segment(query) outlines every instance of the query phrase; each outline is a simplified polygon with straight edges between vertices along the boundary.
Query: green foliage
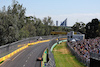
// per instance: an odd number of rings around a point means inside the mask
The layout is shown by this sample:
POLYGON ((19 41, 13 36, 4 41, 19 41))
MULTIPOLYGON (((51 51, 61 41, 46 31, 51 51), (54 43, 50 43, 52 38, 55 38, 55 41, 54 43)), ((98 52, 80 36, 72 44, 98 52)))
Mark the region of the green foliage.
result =
POLYGON ((29 33, 28 30, 24 29, 26 28, 24 26, 20 31, 20 38, 25 38, 29 37, 29 33))
POLYGON ((72 29, 77 32, 85 33, 85 23, 81 22, 75 22, 77 23, 73 25, 72 29))
POLYGON ((66 42, 63 42, 63 43, 56 45, 56 46, 53 51, 55 61, 56 67, 84 67, 84 65, 77 60, 75 56, 73 56, 68 48, 65 47, 67 47, 66 42))
POLYGON ((5 61, 1 61, 0 64, 4 62, 5 61))
POLYGON ((8 6, 7 9, 7 11, 5 5, 2 9, 1 11, 0 9, 0 46, 5 44, 13 42, 21 39, 35 36, 39 36, 50 35, 50 32, 53 31, 64 31, 67 29, 62 29, 64 28, 54 26, 53 21, 49 16, 44 18, 42 21, 41 19, 31 16, 25 16, 25 12, 26 8, 22 7, 24 6, 20 4, 15 0, 13 0, 13 2, 12 6, 8 6))
POLYGON ((10 42, 16 41, 20 39, 19 36, 20 36, 19 32, 24 25, 24 23, 25 19, 24 21, 25 13, 25 8, 21 7, 23 6, 18 3, 19 2, 14 1, 13 4, 13 6, 8 6, 7 11, 5 5, 2 9, 2 11, 0 11, 0 34, 1 32, 0 37, 0 45, 3 45, 7 43, 12 43, 10 42))
POLYGON ((86 27, 86 38, 94 38, 100 36, 100 21, 99 23, 98 19, 92 19, 92 21, 87 24, 86 27))
POLYGON ((93 19, 91 19, 93 20, 85 25, 83 22, 78 23, 77 21, 76 24, 74 24, 72 28, 73 28, 74 31, 84 33, 87 39, 88 38, 94 38, 100 36, 100 23, 98 19, 97 18, 93 19))

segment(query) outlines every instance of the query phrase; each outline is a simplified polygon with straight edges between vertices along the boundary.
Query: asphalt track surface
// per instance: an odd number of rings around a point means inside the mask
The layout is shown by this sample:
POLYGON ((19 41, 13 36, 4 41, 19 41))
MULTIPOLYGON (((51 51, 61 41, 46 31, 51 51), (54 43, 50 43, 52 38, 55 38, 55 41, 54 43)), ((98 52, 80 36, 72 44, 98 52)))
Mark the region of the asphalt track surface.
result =
POLYGON ((43 52, 47 46, 48 46, 49 42, 43 42, 45 43, 41 43, 34 45, 30 46, 27 48, 21 51, 10 58, 5 61, 4 62, 0 67, 40 67, 41 63, 42 62, 38 61, 37 60, 38 57, 42 57, 43 52))

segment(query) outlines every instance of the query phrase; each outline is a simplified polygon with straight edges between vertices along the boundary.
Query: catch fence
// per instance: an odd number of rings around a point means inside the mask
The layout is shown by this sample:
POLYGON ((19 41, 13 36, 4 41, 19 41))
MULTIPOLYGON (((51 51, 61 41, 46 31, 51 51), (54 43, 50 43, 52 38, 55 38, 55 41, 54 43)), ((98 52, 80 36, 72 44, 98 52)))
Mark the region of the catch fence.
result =
POLYGON ((52 46, 56 43, 57 43, 62 40, 66 39, 66 35, 61 36, 63 35, 60 35, 60 36, 53 38, 50 42, 48 47, 49 53, 48 52, 49 61, 47 63, 46 67, 56 67, 55 62, 54 56, 51 50, 52 46))
POLYGON ((100 53, 96 53, 90 52, 90 58, 97 60, 99 60, 100 62, 100 53))
POLYGON ((70 44, 67 44, 68 49, 69 49, 74 56, 82 63, 89 67, 90 65, 90 60, 89 60, 85 58, 79 54, 72 48, 70 44))
POLYGON ((1 46, 0 47, 0 58, 6 55, 7 55, 12 52, 18 49, 19 48, 20 48, 28 44, 29 43, 35 42, 41 37, 43 38, 40 40, 52 39, 53 37, 57 37, 59 35, 49 35, 47 36, 40 36, 32 37, 21 40, 8 44, 1 46))

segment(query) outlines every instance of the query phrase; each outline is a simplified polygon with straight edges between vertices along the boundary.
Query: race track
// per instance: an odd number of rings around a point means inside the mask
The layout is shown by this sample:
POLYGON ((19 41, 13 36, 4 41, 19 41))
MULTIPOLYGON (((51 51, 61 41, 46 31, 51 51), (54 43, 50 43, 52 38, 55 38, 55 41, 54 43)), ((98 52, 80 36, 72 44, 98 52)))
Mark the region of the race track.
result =
POLYGON ((27 48, 21 51, 10 58, 5 61, 0 67, 40 67, 41 63, 42 62, 38 61, 37 60, 38 57, 42 57, 43 52, 47 46, 48 46, 49 42, 43 42, 45 43, 41 43, 34 45, 30 46, 27 48))

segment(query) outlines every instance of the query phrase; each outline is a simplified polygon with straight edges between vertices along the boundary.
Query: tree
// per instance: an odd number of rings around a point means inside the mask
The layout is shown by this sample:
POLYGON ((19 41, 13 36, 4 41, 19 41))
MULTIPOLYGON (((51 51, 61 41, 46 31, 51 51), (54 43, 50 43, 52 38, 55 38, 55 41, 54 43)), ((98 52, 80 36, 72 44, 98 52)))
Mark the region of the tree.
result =
POLYGON ((36 35, 36 30, 32 23, 28 24, 21 29, 20 32, 20 38, 24 38, 37 36, 36 35))
POLYGON ((73 25, 72 28, 74 31, 78 32, 85 33, 85 23, 81 22, 75 22, 77 23, 73 25))
POLYGON ((25 16, 25 14, 26 8, 22 7, 24 6, 20 4, 15 0, 13 0, 13 2, 12 6, 8 6, 7 9, 7 11, 5 5, 2 9, 1 11, 0 9, 0 46, 8 43, 11 43, 18 40, 29 37, 38 36, 50 35, 50 32, 53 31, 59 31, 66 30, 66 29, 59 27, 54 26, 53 21, 49 16, 44 18, 42 21, 41 19, 31 16, 25 16))
POLYGON ((25 20, 25 10, 27 9, 22 6, 24 5, 20 5, 17 1, 14 0, 13 3, 11 13, 12 11, 11 15, 15 18, 13 19, 17 21, 15 22, 17 25, 19 30, 24 26, 25 22, 24 18, 25 20))
POLYGON ((36 29, 36 36, 40 36, 44 35, 45 31, 44 29, 44 25, 40 19, 35 17, 33 17, 34 23, 34 25, 36 29))
POLYGON ((99 36, 99 24, 100 24, 97 18, 93 19, 92 20, 92 21, 87 24, 86 27, 86 38, 94 38, 98 36, 99 36))
POLYGON ((44 17, 43 22, 44 25, 49 26, 53 26, 54 24, 53 25, 53 20, 51 20, 51 17, 47 16, 49 17, 44 17))
POLYGON ((100 23, 99 21, 98 30, 95 32, 97 32, 99 37, 100 37, 100 23))
POLYGON ((49 35, 51 31, 50 30, 50 26, 53 26, 53 20, 51 20, 51 17, 47 16, 49 17, 45 17, 43 20, 43 24, 45 25, 45 35, 49 35))
POLYGON ((8 6, 7 11, 5 5, 2 9, 2 11, 0 11, 0 33, 3 33, 1 34, 0 35, 0 44, 2 45, 3 44, 10 43, 14 41, 19 40, 19 35, 20 37, 19 32, 19 31, 24 25, 24 23, 25 19, 24 21, 25 13, 25 8, 21 7, 23 6, 21 5, 17 2, 14 0, 15 2, 14 1, 13 6, 8 6))

